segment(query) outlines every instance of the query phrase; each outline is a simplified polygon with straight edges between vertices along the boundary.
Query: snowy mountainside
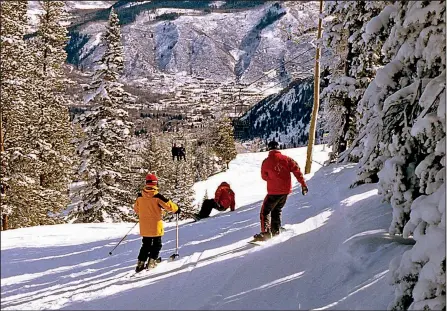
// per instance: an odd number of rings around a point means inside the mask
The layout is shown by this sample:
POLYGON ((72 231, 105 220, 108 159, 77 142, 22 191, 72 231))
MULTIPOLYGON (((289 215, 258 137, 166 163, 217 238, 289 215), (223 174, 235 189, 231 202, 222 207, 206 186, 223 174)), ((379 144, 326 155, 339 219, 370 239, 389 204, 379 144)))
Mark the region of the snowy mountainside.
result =
POLYGON ((314 85, 312 77, 301 80, 297 80, 293 82, 286 88, 280 92, 269 96, 262 100, 250 109, 240 120, 248 123, 249 127, 243 132, 242 139, 251 139, 257 137, 267 140, 274 139, 289 148, 304 145, 307 141, 308 130, 313 101, 313 91, 314 85))
MULTIPOLYGON (((291 58, 300 53, 309 59, 313 56, 304 52, 312 47, 310 43, 314 39, 315 19, 318 15, 316 2, 299 3, 278 1, 154 1, 140 2, 118 1, 113 5, 120 19, 125 55, 125 74, 128 80, 183 72, 221 82, 226 81, 250 82, 272 68, 284 64, 276 74, 275 81, 293 78, 297 74, 299 66, 295 63, 285 63, 291 58), (289 40, 292 33, 297 36, 293 40, 289 40)), ((68 54, 68 61, 82 69, 90 69, 103 53, 103 48, 100 44, 100 39, 104 31, 109 12, 108 8, 89 12, 76 19, 70 28, 70 40, 67 48, 68 54)))
MULTIPOLYGON (((64 1, 66 9, 70 13, 72 18, 76 18, 80 14, 84 15, 87 10, 92 10, 108 8, 117 2, 116 0, 111 0, 113 1, 107 0, 109 1, 64 1)), ((28 15, 30 19, 30 23, 33 28, 37 26, 38 20, 37 15, 41 13, 39 1, 32 1, 28 0, 28 15)))
MULTIPOLYGON (((306 309, 384 310, 393 297, 392 288, 387 281, 389 261, 409 249, 413 240, 390 236, 386 231, 391 219, 391 206, 381 201, 376 185, 370 184, 350 189, 349 184, 356 174, 352 164, 325 167, 313 166, 312 173, 305 176, 309 186, 309 194, 303 197, 296 182, 283 210, 283 224, 290 231, 258 248, 246 243, 259 229, 259 212, 265 192, 265 184, 260 177, 259 168, 267 152, 240 155, 230 163, 229 170, 197 185, 197 190, 213 192, 217 184, 224 180, 229 181, 236 193, 236 211, 220 213, 196 223, 189 220, 181 221, 179 227, 179 257, 175 262, 162 264, 147 277, 125 280, 134 268, 141 242, 137 226, 110 257, 108 253, 132 227, 132 223, 107 224, 103 223, 40 226, 2 231, 1 258, 1 310, 40 310, 44 309, 83 310, 240 310, 248 309, 267 310, 277 309, 288 310, 306 309)), ((175 251, 176 237, 175 223, 166 223, 161 256, 165 259, 175 251)), ((306 147, 282 151, 304 166, 306 155, 306 147)), ((316 160, 325 161, 329 155, 317 146, 316 160)), ((198 191, 197 198, 203 197, 203 192, 198 191)))

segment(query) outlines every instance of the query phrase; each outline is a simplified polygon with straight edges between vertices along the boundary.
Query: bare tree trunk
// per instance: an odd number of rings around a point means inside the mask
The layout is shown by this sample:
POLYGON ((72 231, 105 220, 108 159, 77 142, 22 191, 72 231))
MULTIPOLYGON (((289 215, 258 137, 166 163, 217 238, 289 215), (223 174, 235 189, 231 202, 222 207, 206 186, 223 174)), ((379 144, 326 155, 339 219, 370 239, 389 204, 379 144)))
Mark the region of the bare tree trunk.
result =
POLYGON ((3 231, 8 229, 8 216, 7 214, 3 214, 2 217, 2 229, 3 231))

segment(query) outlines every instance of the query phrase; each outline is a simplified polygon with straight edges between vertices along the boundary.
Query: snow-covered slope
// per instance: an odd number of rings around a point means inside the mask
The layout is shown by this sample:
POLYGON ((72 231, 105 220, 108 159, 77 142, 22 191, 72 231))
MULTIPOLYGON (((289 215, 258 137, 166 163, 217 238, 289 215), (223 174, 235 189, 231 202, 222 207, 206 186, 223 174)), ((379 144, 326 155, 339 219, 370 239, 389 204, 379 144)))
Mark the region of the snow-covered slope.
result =
MULTIPOLYGON (((206 189, 211 193, 222 179, 230 182, 236 192, 237 208, 235 212, 225 212, 196 223, 182 222, 179 229, 180 257, 176 262, 160 264, 151 277, 125 281, 126 276, 134 268, 141 241, 136 227, 110 257, 108 253, 133 224, 81 224, 34 227, 1 232, 1 308, 8 310, 33 309, 156 309, 173 310, 196 309, 295 309, 384 309, 392 299, 392 290, 386 279, 390 260, 409 248, 408 241, 389 236, 386 232, 391 219, 391 206, 382 203, 375 185, 370 184, 351 189, 348 185, 355 175, 353 165, 321 167, 314 162, 312 174, 306 175, 310 190, 308 196, 302 196, 299 187, 295 187, 284 208, 283 223, 291 231, 259 248, 246 243, 250 236, 259 231, 259 209, 266 190, 259 173, 260 164, 266 153, 240 154, 230 165, 228 172, 214 176, 207 181, 196 185, 198 201, 206 189)), ((161 256, 167 257, 175 251, 175 226, 171 223, 167 224, 161 256)), ((305 163, 305 147, 283 151, 297 160, 302 168, 305 163)), ((318 146, 315 153, 315 160, 324 161, 328 155, 318 146)))

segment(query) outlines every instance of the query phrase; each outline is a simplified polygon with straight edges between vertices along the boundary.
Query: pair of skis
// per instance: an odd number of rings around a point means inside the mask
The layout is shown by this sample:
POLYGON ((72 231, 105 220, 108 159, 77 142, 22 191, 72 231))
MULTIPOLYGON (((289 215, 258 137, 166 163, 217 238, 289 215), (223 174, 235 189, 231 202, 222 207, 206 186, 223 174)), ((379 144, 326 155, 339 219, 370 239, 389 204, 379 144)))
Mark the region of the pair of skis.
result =
POLYGON ((156 266, 152 268, 151 269, 148 265, 147 268, 138 272, 133 272, 128 276, 130 280, 131 279, 140 277, 145 277, 149 272, 155 270, 158 266, 158 265, 166 262, 168 261, 164 260, 160 257, 156 260, 156 266))

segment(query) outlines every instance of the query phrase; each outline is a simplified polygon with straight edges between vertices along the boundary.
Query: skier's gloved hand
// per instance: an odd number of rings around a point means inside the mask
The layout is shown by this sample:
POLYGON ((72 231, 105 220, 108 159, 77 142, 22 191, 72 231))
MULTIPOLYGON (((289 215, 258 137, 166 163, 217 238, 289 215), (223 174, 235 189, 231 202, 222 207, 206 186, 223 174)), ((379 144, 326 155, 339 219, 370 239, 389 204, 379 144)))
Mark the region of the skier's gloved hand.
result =
POLYGON ((179 206, 177 210, 175 213, 176 214, 180 214, 181 210, 179 206))
POLYGON ((302 195, 306 195, 308 193, 308 189, 307 186, 302 186, 302 195))

